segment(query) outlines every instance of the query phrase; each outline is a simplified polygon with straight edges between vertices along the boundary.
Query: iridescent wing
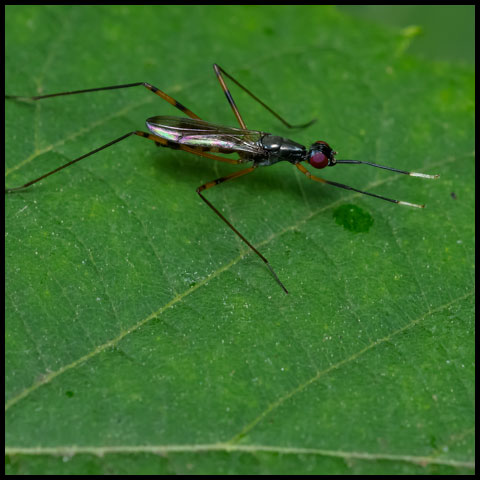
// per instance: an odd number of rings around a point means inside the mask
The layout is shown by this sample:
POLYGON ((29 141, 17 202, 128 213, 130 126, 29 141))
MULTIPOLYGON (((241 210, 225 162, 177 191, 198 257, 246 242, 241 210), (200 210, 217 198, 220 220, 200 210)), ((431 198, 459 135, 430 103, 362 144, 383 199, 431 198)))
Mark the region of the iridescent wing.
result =
POLYGON ((264 150, 259 141, 266 133, 253 130, 247 130, 215 124, 198 119, 170 116, 156 116, 148 119, 146 124, 150 131, 157 136, 178 144, 186 145, 193 148, 200 148, 207 151, 225 153, 244 153, 256 155, 260 155, 264 154, 264 150))

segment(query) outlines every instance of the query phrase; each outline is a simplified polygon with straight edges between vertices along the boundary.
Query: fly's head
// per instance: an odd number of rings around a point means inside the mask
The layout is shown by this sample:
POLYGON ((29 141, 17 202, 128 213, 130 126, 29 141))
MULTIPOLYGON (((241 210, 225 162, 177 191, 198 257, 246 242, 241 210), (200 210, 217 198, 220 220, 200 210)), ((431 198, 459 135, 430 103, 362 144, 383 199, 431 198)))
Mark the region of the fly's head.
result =
POLYGON ((311 166, 315 168, 320 169, 324 168, 328 166, 332 166, 336 164, 335 155, 338 153, 332 149, 329 144, 323 141, 318 141, 311 145, 307 155, 307 159, 311 166))

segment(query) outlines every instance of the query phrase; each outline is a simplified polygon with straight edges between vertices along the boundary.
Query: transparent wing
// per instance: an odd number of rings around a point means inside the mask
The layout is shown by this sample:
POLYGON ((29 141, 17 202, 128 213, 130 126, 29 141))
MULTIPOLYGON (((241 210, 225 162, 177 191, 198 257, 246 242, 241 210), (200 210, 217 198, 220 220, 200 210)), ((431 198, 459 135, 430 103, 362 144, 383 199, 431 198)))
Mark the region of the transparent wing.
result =
POLYGON ((266 133, 253 130, 247 130, 215 124, 198 119, 170 116, 156 116, 148 119, 146 123, 150 131, 159 137, 164 138, 172 142, 189 146, 193 148, 198 147, 208 151, 226 153, 243 152, 256 155, 264 153, 263 149, 259 142, 261 138, 266 133))

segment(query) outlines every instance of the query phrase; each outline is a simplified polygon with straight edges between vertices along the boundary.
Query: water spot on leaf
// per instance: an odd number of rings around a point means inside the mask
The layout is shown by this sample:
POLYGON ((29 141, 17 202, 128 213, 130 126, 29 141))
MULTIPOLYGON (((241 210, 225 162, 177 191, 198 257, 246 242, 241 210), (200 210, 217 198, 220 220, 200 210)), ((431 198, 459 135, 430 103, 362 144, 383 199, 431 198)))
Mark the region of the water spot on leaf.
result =
POLYGON ((374 222, 372 216, 366 211, 357 206, 350 204, 339 206, 333 213, 333 215, 337 224, 341 225, 346 229, 355 233, 361 233, 368 232, 374 222))

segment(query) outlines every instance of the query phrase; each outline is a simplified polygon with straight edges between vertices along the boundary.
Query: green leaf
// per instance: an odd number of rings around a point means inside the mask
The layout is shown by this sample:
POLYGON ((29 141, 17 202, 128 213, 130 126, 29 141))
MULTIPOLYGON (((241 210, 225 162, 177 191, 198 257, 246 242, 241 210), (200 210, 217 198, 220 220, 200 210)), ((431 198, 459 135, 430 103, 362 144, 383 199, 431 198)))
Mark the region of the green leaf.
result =
MULTIPOLYGON (((437 181, 413 178, 361 165, 339 165, 322 173, 329 179, 386 196, 428 205, 421 211, 310 181, 289 164, 273 166, 205 192, 208 197, 267 258, 291 293, 285 296, 264 265, 195 194, 197 186, 235 171, 236 167, 160 147, 135 135, 6 199, 6 472, 13 474, 244 474, 321 473, 325 474, 472 473, 474 430, 474 74, 471 68, 424 62, 408 56, 409 33, 387 31, 341 15, 330 7, 119 6, 9 6, 6 11, 6 94, 34 95, 144 81, 164 90, 206 120, 235 126, 235 120, 210 66, 215 61, 293 124, 318 119, 309 129, 290 131, 232 84, 231 91, 249 128, 274 132, 305 144, 324 139, 341 153, 337 155, 441 176, 437 181)), ((30 102, 6 101, 6 187, 18 186, 130 131, 145 128, 143 122, 150 116, 180 114, 152 93, 140 87, 30 102)))

